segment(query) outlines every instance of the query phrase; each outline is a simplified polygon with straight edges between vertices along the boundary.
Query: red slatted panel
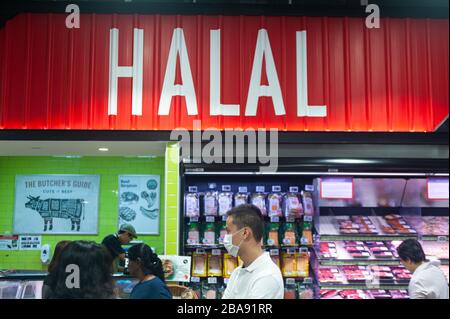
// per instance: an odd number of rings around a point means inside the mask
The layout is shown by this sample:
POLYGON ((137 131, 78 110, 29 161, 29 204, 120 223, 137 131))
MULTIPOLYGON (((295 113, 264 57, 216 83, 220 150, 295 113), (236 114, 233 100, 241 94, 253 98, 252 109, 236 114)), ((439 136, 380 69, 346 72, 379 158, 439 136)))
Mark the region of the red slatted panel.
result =
MULTIPOLYGON (((0 32, 0 129, 110 129, 133 130, 169 130, 179 127, 191 129, 195 119, 202 120, 202 128, 276 128, 289 131, 400 131, 431 132, 448 114, 448 20, 426 19, 381 19, 381 29, 366 29, 363 18, 221 16, 98 15, 87 14, 81 15, 81 28, 68 30, 65 26, 65 14, 21 14, 8 21, 0 32), (185 99, 181 97, 173 97, 170 116, 158 116, 158 107, 173 30, 183 27, 199 110, 197 116, 188 116, 185 99), (133 27, 144 28, 143 116, 131 115, 132 78, 118 78, 118 116, 108 116, 109 62, 109 34, 112 27, 119 28, 119 65, 126 66, 133 63, 133 27), (276 117, 271 98, 263 97, 259 99, 257 117, 244 116, 258 31, 264 27, 268 32, 287 115, 276 117), (328 115, 322 118, 297 117, 296 42, 295 31, 307 30, 308 105, 327 105, 328 115), (212 29, 221 29, 221 103, 240 104, 240 116, 210 116, 210 33, 212 29)), ((264 67, 262 81, 266 79, 264 67)))

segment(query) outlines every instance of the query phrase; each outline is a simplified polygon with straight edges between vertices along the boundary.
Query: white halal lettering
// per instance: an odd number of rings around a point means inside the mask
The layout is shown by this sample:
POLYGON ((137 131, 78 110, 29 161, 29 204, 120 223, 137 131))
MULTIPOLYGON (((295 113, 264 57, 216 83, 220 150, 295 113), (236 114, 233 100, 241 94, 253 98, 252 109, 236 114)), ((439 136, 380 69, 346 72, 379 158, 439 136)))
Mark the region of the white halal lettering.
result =
POLYGON ((189 60, 183 29, 179 28, 176 28, 173 33, 166 70, 164 80, 158 111, 158 115, 169 115, 172 97, 177 96, 185 96, 187 111, 188 115, 197 115, 198 113, 196 97, 192 75, 189 60), (175 84, 177 55, 179 57, 182 84, 175 84))
POLYGON ((142 116, 143 65, 143 29, 134 28, 133 49, 133 66, 118 66, 118 52, 119 30, 115 28, 110 30, 109 78, 108 115, 117 115, 118 77, 133 77, 132 92, 132 115, 142 116))
MULTIPOLYGON (((184 96, 186 103, 187 115, 198 115, 198 108, 195 88, 183 28, 177 28, 173 31, 158 110, 158 116, 166 116, 170 114, 171 103, 174 96, 184 96), (178 56, 182 84, 175 84, 177 61, 178 56)), ((279 116, 286 115, 286 111, 277 71, 267 30, 259 29, 257 38, 245 110, 245 116, 256 116, 258 112, 258 102, 260 97, 268 97, 272 98, 275 115, 279 116), (263 68, 265 62, 266 76, 269 85, 261 85, 261 76, 263 68)), ((118 66, 118 52, 119 30, 114 28, 110 30, 110 67, 109 86, 108 115, 117 115, 118 77, 129 77, 133 78, 132 95, 132 115, 142 116, 143 51, 144 47, 143 38, 143 29, 134 29, 133 56, 133 66, 118 66)), ((240 104, 225 104, 221 102, 221 30, 210 30, 210 116, 240 116, 240 104)), ((296 31, 296 38, 297 117, 327 117, 327 105, 308 105, 307 64, 307 50, 306 31, 296 31)))

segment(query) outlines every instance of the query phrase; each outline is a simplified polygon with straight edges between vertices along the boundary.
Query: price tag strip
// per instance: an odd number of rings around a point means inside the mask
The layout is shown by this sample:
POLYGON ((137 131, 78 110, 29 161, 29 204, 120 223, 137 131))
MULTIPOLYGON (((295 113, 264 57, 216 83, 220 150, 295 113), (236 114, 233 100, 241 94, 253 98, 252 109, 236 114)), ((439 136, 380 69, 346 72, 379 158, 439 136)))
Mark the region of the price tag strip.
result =
POLYGON ((199 283, 200 281, 200 277, 191 277, 191 282, 195 283, 199 283))
POLYGON ((238 188, 238 192, 243 193, 247 193, 248 191, 246 186, 241 186, 239 187, 238 188))
POLYGON ((231 185, 222 185, 222 191, 226 192, 230 192, 231 190, 231 185))
POLYGON ((263 186, 256 186, 256 192, 265 192, 265 187, 263 186))
POLYGON ((278 216, 272 216, 270 219, 271 222, 274 223, 278 223, 280 220, 278 216))
POLYGON ((197 192, 197 186, 189 186, 188 189, 189 192, 197 192))

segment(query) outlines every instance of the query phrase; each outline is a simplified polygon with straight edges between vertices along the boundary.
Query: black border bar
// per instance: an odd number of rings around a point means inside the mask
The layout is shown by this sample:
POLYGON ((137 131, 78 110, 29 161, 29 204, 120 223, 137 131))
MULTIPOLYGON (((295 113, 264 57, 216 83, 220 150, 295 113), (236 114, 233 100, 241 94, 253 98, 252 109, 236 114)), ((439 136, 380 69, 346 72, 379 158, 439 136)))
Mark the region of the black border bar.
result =
MULTIPOLYGON (((433 145, 448 145, 449 141, 449 136, 448 132, 440 133, 420 133, 386 132, 290 132, 278 131, 279 143, 288 144, 315 144, 319 143, 324 144, 374 144, 433 145)), ((5 130, 0 130, 0 140, 37 141, 171 141, 170 136, 172 131, 128 130, 13 130, 7 129, 5 130)), ((192 131, 190 131, 191 137, 192 140, 192 131)), ((222 137, 224 133, 222 130, 222 137)))

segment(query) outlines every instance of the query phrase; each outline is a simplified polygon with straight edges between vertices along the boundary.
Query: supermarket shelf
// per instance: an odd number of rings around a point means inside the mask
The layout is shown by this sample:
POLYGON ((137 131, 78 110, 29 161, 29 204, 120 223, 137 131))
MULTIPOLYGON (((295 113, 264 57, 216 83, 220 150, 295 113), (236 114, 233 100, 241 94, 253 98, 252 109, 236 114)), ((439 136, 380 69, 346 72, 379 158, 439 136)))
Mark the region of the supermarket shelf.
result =
POLYGON ((358 265, 376 265, 391 266, 395 266, 400 265, 400 261, 397 259, 356 259, 358 260, 352 259, 345 260, 339 259, 319 259, 319 261, 320 265, 327 266, 335 266, 358 265))
POLYGON ((313 248, 313 245, 303 245, 287 246, 288 245, 274 246, 264 245, 263 248, 266 249, 279 249, 286 250, 291 249, 308 248, 313 248))
POLYGON ((449 240, 449 236, 447 235, 440 236, 434 235, 423 235, 421 236, 419 235, 420 240, 427 241, 437 241, 448 242, 449 240))
POLYGON ((408 289, 408 284, 400 283, 402 284, 381 284, 377 285, 355 284, 329 284, 323 283, 325 284, 319 284, 321 290, 322 289, 329 289, 331 290, 336 289, 345 290, 343 289, 350 290, 399 290, 408 289))
POLYGON ((224 245, 185 245, 184 248, 187 249, 191 250, 194 249, 223 249, 225 248, 224 245))
POLYGON ((400 240, 413 239, 417 239, 417 236, 411 235, 345 235, 339 234, 341 235, 320 235, 320 241, 324 242, 325 241, 387 241, 400 240))

